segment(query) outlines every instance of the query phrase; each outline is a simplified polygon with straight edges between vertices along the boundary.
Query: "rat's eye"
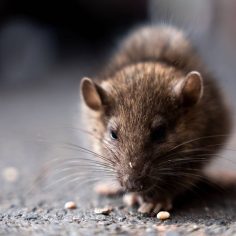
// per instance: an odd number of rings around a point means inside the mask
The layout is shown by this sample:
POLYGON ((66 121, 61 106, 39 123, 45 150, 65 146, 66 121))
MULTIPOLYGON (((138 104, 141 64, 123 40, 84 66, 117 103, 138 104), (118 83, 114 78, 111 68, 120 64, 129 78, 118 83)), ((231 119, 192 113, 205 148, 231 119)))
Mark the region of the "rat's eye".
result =
POLYGON ((151 139, 154 141, 162 142, 165 138, 166 136, 167 126, 164 124, 163 124, 159 126, 153 129, 152 128, 151 135, 151 139))
POLYGON ((111 129, 109 132, 110 132, 110 136, 112 140, 117 140, 118 139, 117 132, 116 131, 111 129))

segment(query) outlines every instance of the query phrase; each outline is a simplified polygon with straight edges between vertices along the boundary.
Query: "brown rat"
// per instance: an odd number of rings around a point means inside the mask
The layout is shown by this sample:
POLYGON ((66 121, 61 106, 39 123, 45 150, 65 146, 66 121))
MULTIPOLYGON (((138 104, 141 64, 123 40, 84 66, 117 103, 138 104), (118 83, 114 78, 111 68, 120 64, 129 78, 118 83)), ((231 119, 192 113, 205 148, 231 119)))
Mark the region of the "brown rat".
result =
POLYGON ((110 61, 102 75, 94 80, 85 77, 81 83, 81 90, 84 102, 84 112, 87 118, 87 126, 98 138, 94 138, 93 141, 96 152, 106 157, 108 163, 114 171, 120 184, 128 191, 135 192, 144 200, 139 211, 144 212, 148 205, 148 211, 157 212, 161 209, 169 209, 174 198, 199 182, 203 177, 203 170, 206 165, 223 146, 230 132, 230 122, 229 113, 225 105, 216 82, 205 68, 201 60, 192 46, 190 41, 181 30, 168 26, 152 26, 140 28, 131 33, 121 44, 117 52, 110 61))

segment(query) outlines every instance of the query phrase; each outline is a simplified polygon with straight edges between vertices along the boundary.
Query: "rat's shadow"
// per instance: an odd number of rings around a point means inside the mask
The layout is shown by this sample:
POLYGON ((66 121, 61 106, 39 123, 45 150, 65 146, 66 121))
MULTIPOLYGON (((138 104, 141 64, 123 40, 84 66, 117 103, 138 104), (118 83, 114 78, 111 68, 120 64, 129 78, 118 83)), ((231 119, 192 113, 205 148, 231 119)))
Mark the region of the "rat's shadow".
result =
POLYGON ((174 203, 173 214, 177 216, 183 216, 185 222, 186 215, 188 215, 188 221, 193 222, 204 220, 214 220, 214 222, 221 224, 225 223, 236 222, 236 182, 228 184, 224 186, 213 183, 200 182, 198 187, 186 192, 182 195, 177 198, 174 203))

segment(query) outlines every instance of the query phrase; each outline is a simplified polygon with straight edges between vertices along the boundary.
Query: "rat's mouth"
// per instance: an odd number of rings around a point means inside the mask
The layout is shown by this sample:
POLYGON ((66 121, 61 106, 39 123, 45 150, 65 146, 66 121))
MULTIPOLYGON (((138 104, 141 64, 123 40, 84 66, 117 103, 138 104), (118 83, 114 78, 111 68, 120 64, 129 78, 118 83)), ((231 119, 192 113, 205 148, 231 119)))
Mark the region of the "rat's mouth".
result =
POLYGON ((148 188, 141 192, 144 194, 150 197, 152 197, 157 191, 156 186, 152 186, 154 185, 150 186, 148 187, 150 188, 148 188))
POLYGON ((142 185, 140 186, 130 187, 126 187, 125 185, 125 189, 129 192, 135 192, 140 193, 141 192, 145 192, 145 190, 142 185))
POLYGON ((149 190, 150 188, 150 184, 148 178, 143 177, 141 178, 126 177, 125 176, 121 182, 121 184, 127 191, 132 192, 145 192, 149 190))

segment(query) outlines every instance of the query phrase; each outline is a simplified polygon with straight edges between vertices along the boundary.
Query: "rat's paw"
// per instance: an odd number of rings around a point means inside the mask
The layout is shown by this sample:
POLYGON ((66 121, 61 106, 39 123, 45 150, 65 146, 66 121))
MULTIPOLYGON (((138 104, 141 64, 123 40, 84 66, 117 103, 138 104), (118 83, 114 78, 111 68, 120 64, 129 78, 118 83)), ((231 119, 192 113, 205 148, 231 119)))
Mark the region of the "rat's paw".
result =
POLYGON ((126 206, 131 207, 133 207, 139 203, 139 198, 140 198, 138 194, 136 193, 126 193, 123 197, 123 202, 126 206))
POLYGON ((138 212, 144 214, 150 214, 153 210, 155 208, 155 204, 153 203, 143 202, 138 209, 138 212))
POLYGON ((169 198, 168 200, 157 202, 142 202, 138 210, 139 213, 151 215, 155 215, 161 210, 163 210, 168 211, 172 209, 172 202, 169 198))
POLYGON ((94 191, 99 195, 113 197, 111 196, 116 196, 122 193, 123 193, 123 189, 122 188, 118 183, 114 182, 103 182, 96 184, 94 188, 94 191))
POLYGON ((152 215, 154 216, 155 215, 161 210, 163 210, 168 211, 172 209, 172 200, 170 199, 156 201, 152 201, 148 202, 143 200, 141 196, 137 193, 128 193, 124 195, 123 200, 124 204, 129 207, 133 207, 137 205, 139 205, 138 212, 143 214, 152 215))

